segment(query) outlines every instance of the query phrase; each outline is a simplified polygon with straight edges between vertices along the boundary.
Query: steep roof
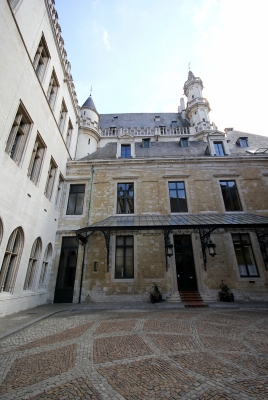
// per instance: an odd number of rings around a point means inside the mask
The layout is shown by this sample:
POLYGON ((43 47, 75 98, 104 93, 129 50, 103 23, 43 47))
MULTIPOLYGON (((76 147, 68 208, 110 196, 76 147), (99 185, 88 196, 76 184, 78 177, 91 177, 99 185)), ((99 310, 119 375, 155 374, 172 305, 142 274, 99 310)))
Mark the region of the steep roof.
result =
POLYGON ((95 105, 91 96, 91 94, 82 106, 81 108, 85 108, 87 107, 92 109, 96 111, 97 112, 95 105))
POLYGON ((120 128, 142 128, 140 127, 148 128, 152 128, 162 126, 171 127, 169 126, 178 127, 186 127, 190 126, 189 121, 182 118, 181 113, 127 113, 119 114, 116 113, 112 114, 100 114, 100 120, 99 124, 102 129, 113 127, 120 128))
MULTIPOLYGON (((268 149, 268 137, 266 136, 259 135, 248 133, 232 130, 227 135, 227 139, 229 148, 232 155, 239 154, 239 155, 246 154, 250 155, 251 154, 255 153, 256 150, 261 149, 268 149), (241 147, 238 140, 240 138, 247 138, 248 147, 241 147)), ((265 154, 268 155, 268 152, 265 154)))

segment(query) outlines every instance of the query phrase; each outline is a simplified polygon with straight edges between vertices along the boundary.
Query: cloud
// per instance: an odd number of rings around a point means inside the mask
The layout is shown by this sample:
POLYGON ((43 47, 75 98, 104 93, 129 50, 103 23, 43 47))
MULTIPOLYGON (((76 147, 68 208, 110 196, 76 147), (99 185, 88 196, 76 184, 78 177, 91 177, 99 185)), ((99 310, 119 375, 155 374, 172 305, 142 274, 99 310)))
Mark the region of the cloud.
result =
POLYGON ((103 29, 103 41, 105 46, 108 51, 112 50, 111 49, 109 39, 109 35, 106 29, 104 27, 103 29))
POLYGON ((92 3, 93 9, 96 9, 99 3, 99 0, 94 0, 92 3))

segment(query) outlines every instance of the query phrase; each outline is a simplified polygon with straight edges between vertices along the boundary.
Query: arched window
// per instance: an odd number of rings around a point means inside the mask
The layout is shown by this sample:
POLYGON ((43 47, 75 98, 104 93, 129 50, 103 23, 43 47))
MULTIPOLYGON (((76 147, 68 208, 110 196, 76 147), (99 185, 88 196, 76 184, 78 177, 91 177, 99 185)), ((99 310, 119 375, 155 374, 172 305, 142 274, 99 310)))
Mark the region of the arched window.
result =
POLYGON ((7 246, 3 261, 1 268, 0 277, 0 291, 13 292, 14 287, 18 269, 23 247, 24 239, 24 235, 22 230, 23 229, 19 227, 14 230, 10 236, 7 246))
POLYGON ((38 265, 42 246, 41 239, 40 237, 35 240, 35 241, 32 247, 32 248, 29 261, 28 266, 27 272, 24 285, 24 290, 34 290, 34 289, 36 278, 38 267, 38 265))
POLYGON ((46 287, 47 273, 49 268, 49 264, 52 256, 52 247, 51 243, 49 243, 45 251, 42 265, 39 283, 39 287, 41 288, 45 288, 46 287))

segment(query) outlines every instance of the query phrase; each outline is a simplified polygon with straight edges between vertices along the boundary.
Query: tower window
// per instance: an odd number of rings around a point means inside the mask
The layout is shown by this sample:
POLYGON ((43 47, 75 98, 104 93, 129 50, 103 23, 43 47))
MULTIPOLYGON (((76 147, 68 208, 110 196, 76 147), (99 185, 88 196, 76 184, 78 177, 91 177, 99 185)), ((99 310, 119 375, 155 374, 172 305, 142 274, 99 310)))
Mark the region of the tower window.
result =
POLYGON ((202 122, 205 122, 205 118, 201 119, 204 121, 202 122))
POLYGON ((192 95, 192 99, 194 99, 194 95, 192 95))

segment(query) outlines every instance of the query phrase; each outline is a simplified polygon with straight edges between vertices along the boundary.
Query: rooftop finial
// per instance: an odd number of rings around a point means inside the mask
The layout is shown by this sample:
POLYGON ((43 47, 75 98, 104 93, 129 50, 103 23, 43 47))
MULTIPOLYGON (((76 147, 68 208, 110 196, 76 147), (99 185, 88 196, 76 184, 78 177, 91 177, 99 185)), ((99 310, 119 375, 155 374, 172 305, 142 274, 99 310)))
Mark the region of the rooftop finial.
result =
POLYGON ((91 85, 90 93, 90 97, 91 97, 92 91, 92 87, 91 85))
POLYGON ((188 62, 188 68, 190 72, 190 66, 191 62, 192 61, 188 62))

